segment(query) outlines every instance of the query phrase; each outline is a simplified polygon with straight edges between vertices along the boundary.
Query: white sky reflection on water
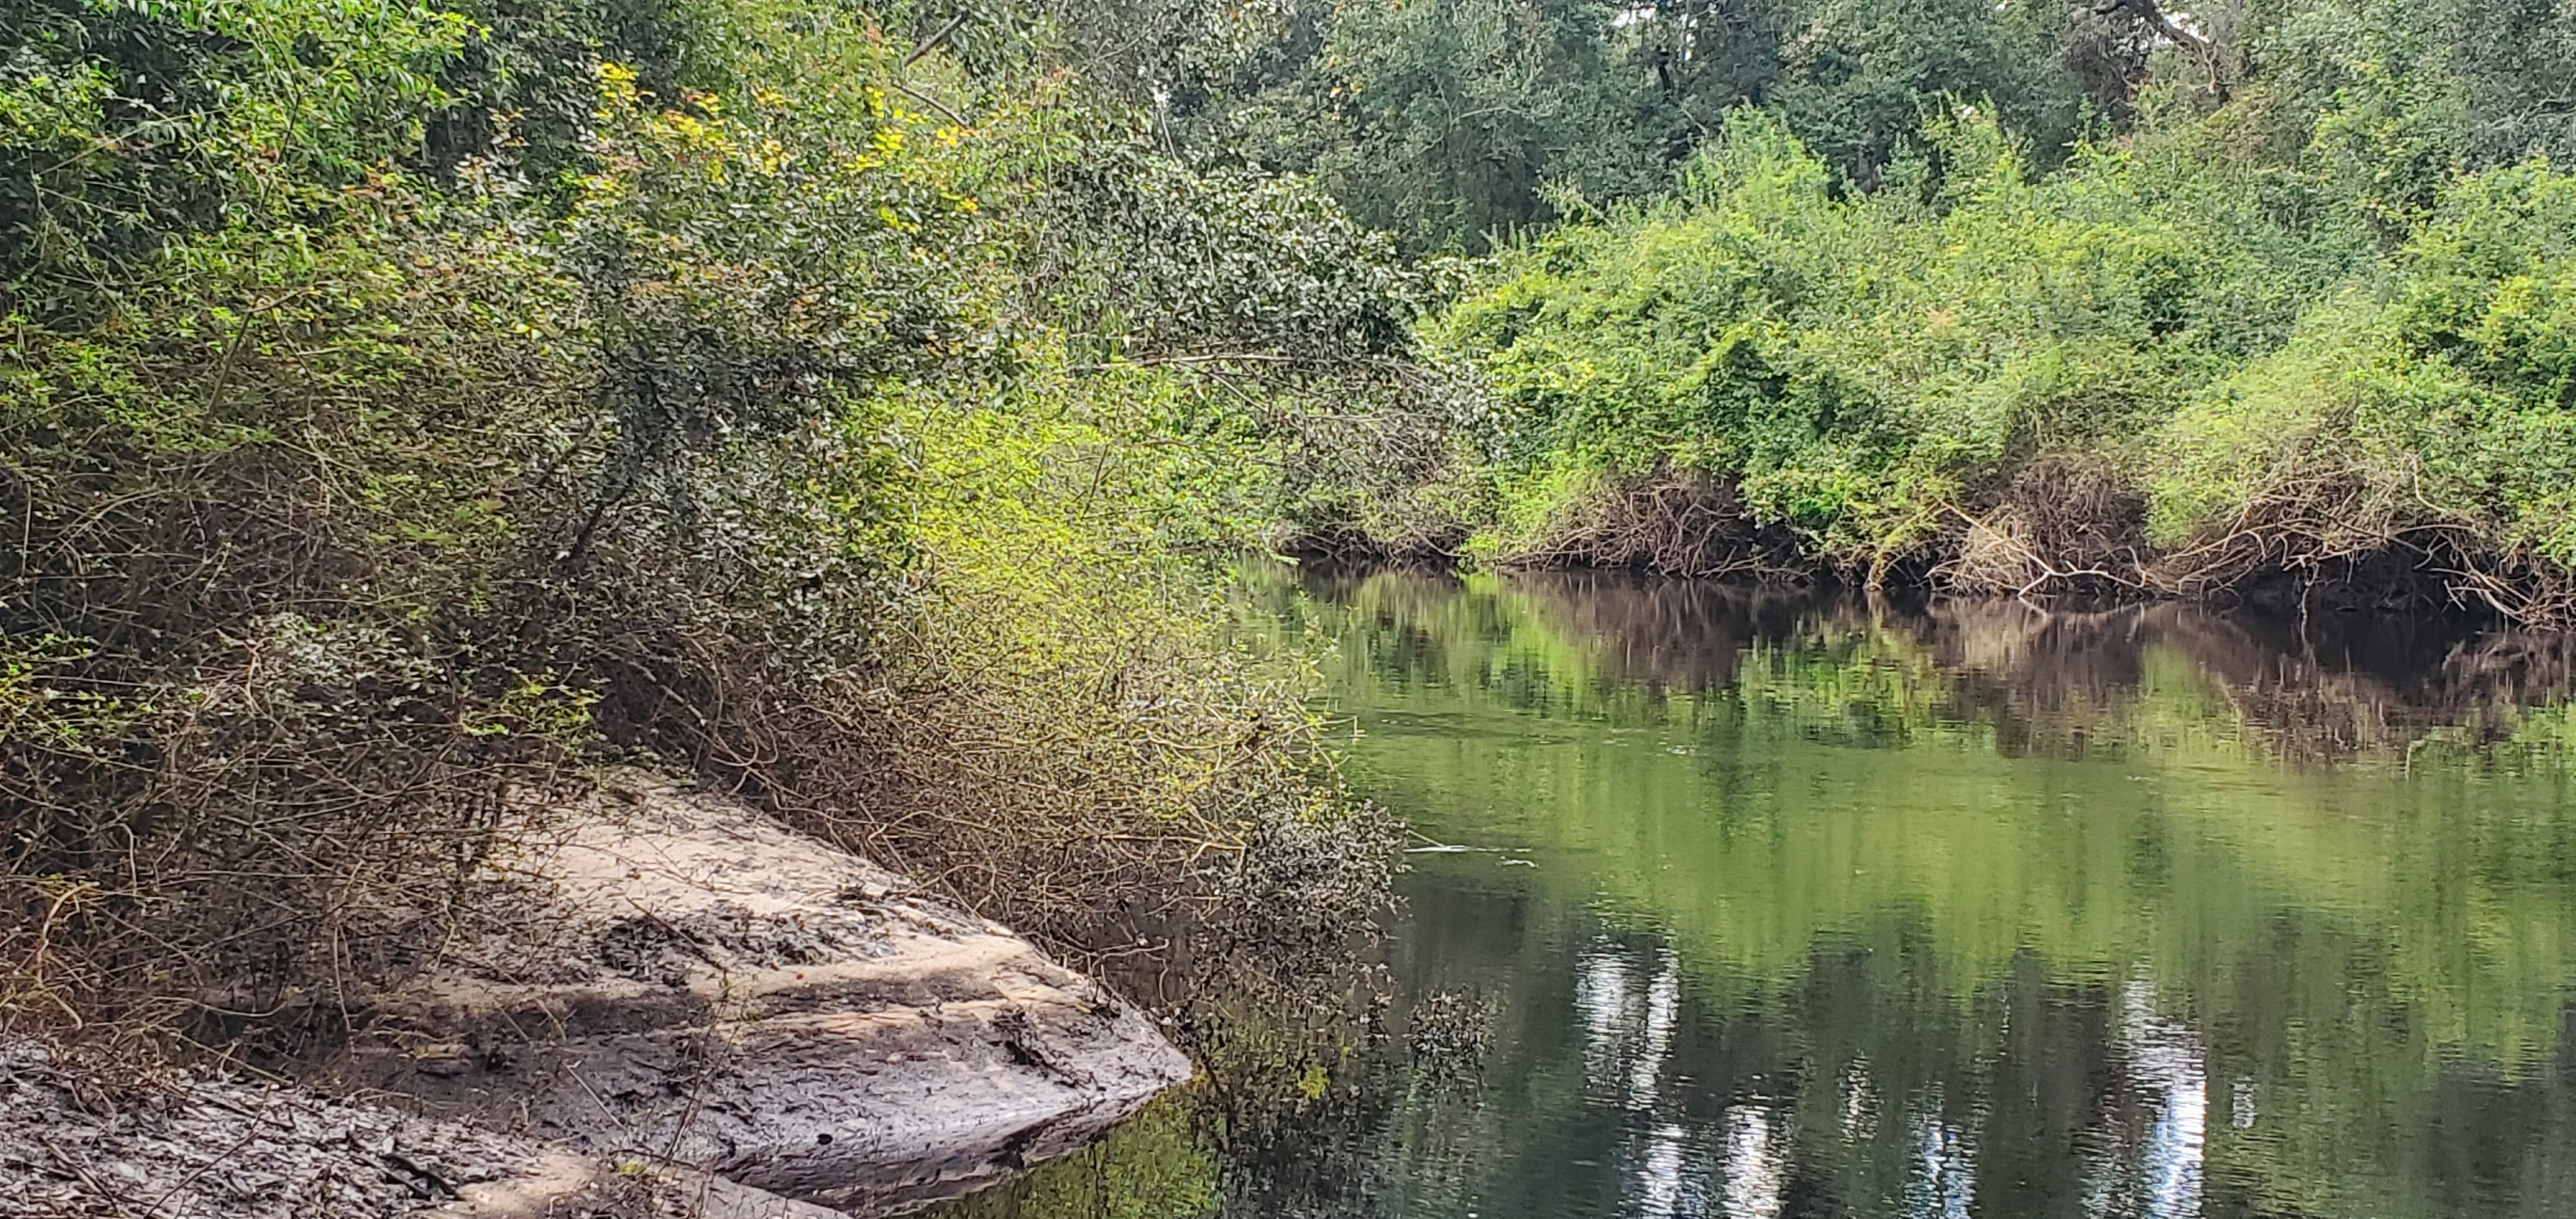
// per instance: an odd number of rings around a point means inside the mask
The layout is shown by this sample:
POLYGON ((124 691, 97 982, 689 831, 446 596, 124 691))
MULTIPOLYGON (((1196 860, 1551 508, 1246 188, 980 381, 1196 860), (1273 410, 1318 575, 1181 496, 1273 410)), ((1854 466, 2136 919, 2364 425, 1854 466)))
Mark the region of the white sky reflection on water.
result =
POLYGON ((1869 1064, 1867 1058, 1858 1058, 1846 1066, 1841 1082, 1843 1099, 1842 1132, 1846 1141, 1857 1143, 1866 1141, 1875 1135, 1879 1101, 1868 1072, 1869 1064))
POLYGON ((1649 1111, 1655 1107, 1665 1066, 1679 1023, 1678 959, 1668 947, 1657 951, 1653 974, 1641 987, 1634 976, 1633 959, 1606 942, 1583 954, 1576 965, 1575 1002, 1585 1033, 1586 1074, 1592 1094, 1631 1111, 1649 1111))
POLYGON ((1905 1193, 1905 1214, 1911 1219, 1968 1219, 1975 1183, 1974 1153, 1969 1138, 1959 1125, 1941 1119, 1936 1093, 1932 1106, 1916 1113, 1908 1123, 1917 1152, 1909 1170, 1905 1193))
POLYGON ((1659 949, 1657 973, 1647 990, 1641 1051, 1631 1065, 1627 1092, 1631 1108, 1651 1108, 1658 1092, 1658 1083, 1675 1035, 1678 1015, 1678 960, 1669 948, 1659 949))
POLYGON ((1784 1142, 1775 1130, 1776 1118, 1767 1108, 1749 1104, 1730 1107, 1726 1112, 1726 1140, 1723 1168, 1725 1211, 1726 1219, 1777 1219, 1782 1210, 1785 1182, 1784 1142))
POLYGON ((2144 1095, 2160 1098, 2160 1105, 2140 1155, 2140 1213, 2150 1219, 2182 1219, 2200 1214, 2207 1113, 2207 1084, 2201 1048, 2194 1033, 2153 1013, 2151 987, 2134 982, 2123 992, 2123 1037, 2128 1049, 2130 1083, 2144 1095))
POLYGON ((1638 1163, 1635 1186, 1636 1212, 1642 1219, 1695 1219, 1705 1211, 1688 1155, 1688 1132, 1678 1124, 1662 1123, 1653 1129, 1638 1163))
POLYGON ((1587 1077, 1597 1093, 1620 1057, 1628 988, 1624 960, 1605 945, 1582 955, 1575 965, 1574 1003, 1582 1018, 1587 1077))

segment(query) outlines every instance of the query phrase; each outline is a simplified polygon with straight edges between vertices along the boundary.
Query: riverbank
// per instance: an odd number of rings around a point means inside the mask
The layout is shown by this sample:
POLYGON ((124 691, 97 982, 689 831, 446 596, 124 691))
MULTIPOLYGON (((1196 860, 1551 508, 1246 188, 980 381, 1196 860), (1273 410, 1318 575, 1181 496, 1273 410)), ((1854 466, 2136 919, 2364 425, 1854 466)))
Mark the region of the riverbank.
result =
POLYGON ((2294 111, 2281 98, 2249 96, 2202 114, 2182 110, 2049 164, 1986 107, 1935 107, 1903 188, 1852 190, 1788 116, 1738 108, 1655 199, 1586 211, 1460 271, 1459 290, 1420 324, 1426 349, 1469 373, 1482 399, 1451 422, 1430 476, 1328 521, 1398 552, 1428 543, 1479 563, 1634 566, 1687 576, 1828 569, 1855 583, 2009 595, 2067 592, 2293 602, 2308 595, 2409 612, 2463 602, 2532 629, 2576 624, 2576 528, 2570 525, 2570 288, 2576 276, 2576 176, 2549 160, 2409 162, 2425 173, 2400 207, 2325 169, 2350 154, 2322 124, 2251 137, 2294 111))
POLYGON ((2552 635, 2569 629, 2551 600, 2557 586, 2549 572, 2526 571, 2500 583, 2433 550, 2380 550, 2292 567, 2264 567, 2227 582, 2180 579, 2170 557, 2143 547, 2089 548, 2085 539, 2034 538, 2010 507, 1981 520, 1959 513, 1960 526, 1925 544, 1920 553, 1882 568, 1851 567, 1815 553, 1785 531, 1759 525, 1730 510, 1693 513, 1671 509, 1671 502, 1698 493, 1688 486, 1640 491, 1568 515, 1598 512, 1620 518, 1614 526, 1595 517, 1555 535, 1549 545, 1470 562, 1453 549, 1393 548, 1355 539, 1313 540, 1286 548, 1295 562, 1325 573, 1394 569, 1453 579, 1475 574, 1582 581, 1663 580, 1891 597, 1900 601, 2011 602, 2077 611, 2156 605, 2299 619, 2306 616, 2394 616, 2445 630, 2490 626, 2552 635), (1629 498, 1663 502, 1654 521, 1641 521, 1616 501, 1629 498))
POLYGON ((2159 602, 2276 613, 2354 612, 2484 621, 2537 631, 2576 626, 2576 575, 2554 561, 2460 523, 2423 524, 2331 539, 2305 523, 2249 521, 2222 539, 2158 543, 2149 523, 2150 502, 2134 476, 2097 463, 2082 472, 2056 460, 2003 470, 2001 488, 1926 507, 1929 520, 1898 549, 1857 553, 1837 551, 1830 539, 1757 512, 1739 480, 1666 468, 1629 476, 1601 470, 1569 481, 1533 520, 1476 524, 1461 519, 1430 538, 1383 538, 1351 533, 1291 536, 1282 549, 1326 566, 1384 564, 1439 570, 1630 573, 1687 580, 1734 580, 1918 596, 2029 599, 2076 607, 2159 602))
POLYGON ((462 915, 406 976, 379 988, 316 996, 246 1032, 248 1045, 293 1048, 267 1064, 315 1089, 257 1088, 211 1076, 159 1071, 78 1121, 83 1078, 26 1044, 10 1049, 5 1076, 16 1103, 0 1119, 0 1193, 41 1199, 63 1216, 178 1197, 241 1198, 297 1219, 426 1213, 655 1215, 890 1214, 972 1190, 1089 1140, 1192 1072, 1189 1062, 1138 1009, 996 924, 944 906, 906 878, 786 829, 749 807, 646 771, 605 772, 580 797, 514 803, 494 851, 465 882, 462 915))
POLYGON ((0 639, 0 1032, 115 1034, 131 1047, 229 1039, 249 1014, 390 985, 450 931, 509 806, 605 763, 650 758, 1060 950, 1100 947, 1126 926, 1221 915, 1331 924, 1382 897, 1387 835, 1340 788, 1299 655, 1251 654, 1226 638, 1219 562, 1275 515, 1297 415, 1410 352, 1385 249, 1305 184, 1199 172, 1150 148, 1123 102, 1061 72, 1049 34, 1010 22, 967 38, 868 8, 743 0, 369 6, 270 0, 254 5, 10 7, 0 34, 32 66, 1 83, 0 162, 41 185, 0 200, 0 639), (1250 353, 1215 380, 1191 352, 1250 353))

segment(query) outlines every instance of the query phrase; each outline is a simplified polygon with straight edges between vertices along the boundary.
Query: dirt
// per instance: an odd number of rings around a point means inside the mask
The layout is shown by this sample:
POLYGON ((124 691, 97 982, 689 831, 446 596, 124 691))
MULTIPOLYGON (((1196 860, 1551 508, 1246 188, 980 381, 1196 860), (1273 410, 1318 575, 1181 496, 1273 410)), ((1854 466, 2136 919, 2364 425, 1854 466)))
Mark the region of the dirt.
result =
POLYGON ((643 772, 619 772, 580 807, 545 810, 551 829, 482 878, 508 898, 476 903, 489 914, 450 944, 447 966, 373 1002, 359 1037, 332 1072, 345 1085, 408 1095, 428 1110, 601 1155, 640 1154, 774 1193, 863 1214, 891 1213, 974 1189, 1090 1140, 1192 1069, 1144 1015, 1088 978, 1055 964, 1005 928, 934 902, 903 877, 781 827, 743 806, 643 772))
POLYGON ((32 1045, 0 1042, 0 1215, 33 1219, 347 1219, 431 1215, 466 1219, 781 1219, 897 1213, 985 1185, 1091 1140, 1192 1070, 1144 1014, 1000 926, 934 902, 904 878, 667 777, 619 770, 574 803, 518 809, 515 844, 474 877, 471 910, 429 967, 395 988, 308 1011, 305 1027, 342 1029, 327 1051, 286 1062, 296 1086, 256 1084, 208 1073, 165 1073, 108 1095, 32 1045))
POLYGON ((48 1051, 26 1042, 0 1046, 0 1211, 15 1219, 298 1219, 811 1219, 830 1214, 687 1173, 588 1158, 541 1142, 406 1113, 386 1106, 332 1099, 293 1087, 255 1084, 202 1072, 164 1071, 103 1094, 91 1074, 59 1068, 48 1051))

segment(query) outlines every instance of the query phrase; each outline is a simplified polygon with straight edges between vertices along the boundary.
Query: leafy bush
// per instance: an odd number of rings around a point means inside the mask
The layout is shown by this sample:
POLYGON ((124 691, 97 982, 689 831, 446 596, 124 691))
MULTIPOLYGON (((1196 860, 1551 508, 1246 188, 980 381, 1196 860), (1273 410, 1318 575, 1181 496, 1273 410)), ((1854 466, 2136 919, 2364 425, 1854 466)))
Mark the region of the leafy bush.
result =
POLYGON ((14 45, 0 79, 0 167, 31 189, 0 197, 8 364, 0 378, 0 805, 0 1021, 256 1013, 413 962, 511 799, 561 781, 595 748, 642 748, 749 791, 808 825, 931 867, 956 892, 1070 941, 1121 911, 1253 883, 1284 893, 1313 877, 1250 857, 1333 841, 1356 879, 1335 911, 1365 899, 1384 860, 1336 785, 1289 662, 1254 662, 1206 622, 1207 573, 1168 554, 1243 544, 1274 514, 1295 422, 1336 387, 1382 382, 1410 348, 1399 276, 1374 240, 1295 184, 1189 175, 1133 151, 1129 130, 1043 80, 967 125, 902 75, 939 71, 857 12, 766 0, 645 8, 534 0, 447 11, 266 0, 254 5, 64 3, 1 16, 14 45))
POLYGON ((1238 542, 1264 518, 1267 449, 1244 434, 1174 426, 1198 387, 1164 372, 1131 370, 1090 379, 1035 378, 996 399, 960 401, 953 387, 911 386, 890 407, 917 471, 920 608, 892 623, 868 670, 835 676, 843 694, 813 701, 719 758, 720 768, 813 827, 943 885, 1022 930, 1064 943, 1095 946, 1105 928, 1126 928, 1119 942, 1181 923, 1265 923, 1270 934, 1339 934, 1381 897, 1393 844, 1381 819, 1345 801, 1304 695, 1312 678, 1303 656, 1255 653, 1231 641, 1207 542, 1238 542))
POLYGON ((526 508, 563 498, 560 483, 514 486, 552 456, 545 427, 577 370, 516 317, 562 299, 560 286, 472 232, 421 233, 405 205, 368 202, 339 231, 229 232, 187 240, 121 297, 114 320, 74 331, 8 318, 15 363, 0 394, 10 561, 0 572, 0 647, 28 657, 35 728, 20 719, 0 742, 0 798, 9 809, 5 864, 14 905, 43 900, 47 918, 13 923, 10 948, 34 960, 52 936, 61 978, 32 969, 28 984, 205 997, 214 986, 242 986, 252 1007, 309 978, 357 916, 436 908, 442 879, 471 864, 505 783, 540 781, 583 723, 587 698, 540 665, 496 666, 473 622, 505 617, 526 508))
MULTIPOLYGON (((2291 243, 2249 202, 2230 202, 2225 165, 2173 172, 2180 152, 2085 150, 2065 172, 2032 181, 2022 154, 1983 113, 1966 109, 1940 133, 1940 174, 1922 157, 1903 168, 1908 183, 1874 196, 1836 199, 1827 169, 1770 117, 1738 111, 1723 142, 1693 165, 1679 198, 1557 233, 1497 258, 1489 278, 1437 323, 1439 341, 1486 371, 1503 408, 1505 517, 1486 545, 1500 556, 1540 547, 1604 478, 1711 477, 1730 485, 1755 524, 1785 526, 1830 563, 1879 570, 1926 554, 1995 502, 2014 466, 2051 452, 2115 443, 2168 413, 2192 391, 2293 323, 2301 285, 2259 254, 2291 243)), ((2322 271, 2332 252, 2302 251, 2322 271)))
POLYGON ((2311 311, 2292 340, 2193 401, 2159 437, 2153 522, 2158 539, 2183 554, 2194 576, 2229 579, 2262 562, 2308 566, 2397 546, 2426 554, 2499 609, 2531 621, 2564 617, 2567 571, 2576 565, 2576 533, 2570 533, 2570 477, 2576 475, 2576 305, 2576 180, 2536 162, 2461 178, 2446 189, 2428 219, 2392 261, 2380 286, 2353 289, 2311 311))
POLYGON ((2286 164, 2265 132, 2278 102, 2253 91, 2231 107, 2113 147, 2080 147, 2058 172, 2033 179, 2018 145, 1982 112, 1963 107, 1879 194, 1837 198, 1827 169, 1770 116, 1741 110, 1671 199, 1606 215, 1503 253, 1426 333, 1486 377, 1499 411, 1480 441, 1500 509, 1481 525, 1480 552, 1508 562, 1620 562, 1701 573, 1787 559, 1883 576, 1907 569, 1958 587, 2008 591, 2078 587, 2223 595, 2279 577, 2336 579, 2412 596, 2426 577, 2528 623, 2561 619, 2571 596, 2570 467, 2571 180, 2544 160, 2437 177, 2431 198, 2399 207, 2383 187, 2349 179, 2349 108, 2286 164))

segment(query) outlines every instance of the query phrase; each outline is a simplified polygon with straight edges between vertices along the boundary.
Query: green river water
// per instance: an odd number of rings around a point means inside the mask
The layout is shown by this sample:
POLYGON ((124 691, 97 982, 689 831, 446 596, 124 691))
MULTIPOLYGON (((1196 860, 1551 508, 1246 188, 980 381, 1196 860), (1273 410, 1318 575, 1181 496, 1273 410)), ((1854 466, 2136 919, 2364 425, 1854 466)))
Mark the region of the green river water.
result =
POLYGON ((1352 778, 1418 832, 1367 1006, 1344 1038, 1216 1037, 1208 1079, 1110 1138, 964 1208, 1017 1216, 1360 1216, 1444 1219, 1862 1216, 2576 1216, 2576 774, 2565 640, 2407 630, 2357 617, 2276 622, 2161 606, 2057 614, 2014 603, 1890 607, 1800 593, 1603 577, 1304 573, 1265 577, 1250 596, 1263 629, 1324 648, 1328 710, 1347 725, 1352 778))

